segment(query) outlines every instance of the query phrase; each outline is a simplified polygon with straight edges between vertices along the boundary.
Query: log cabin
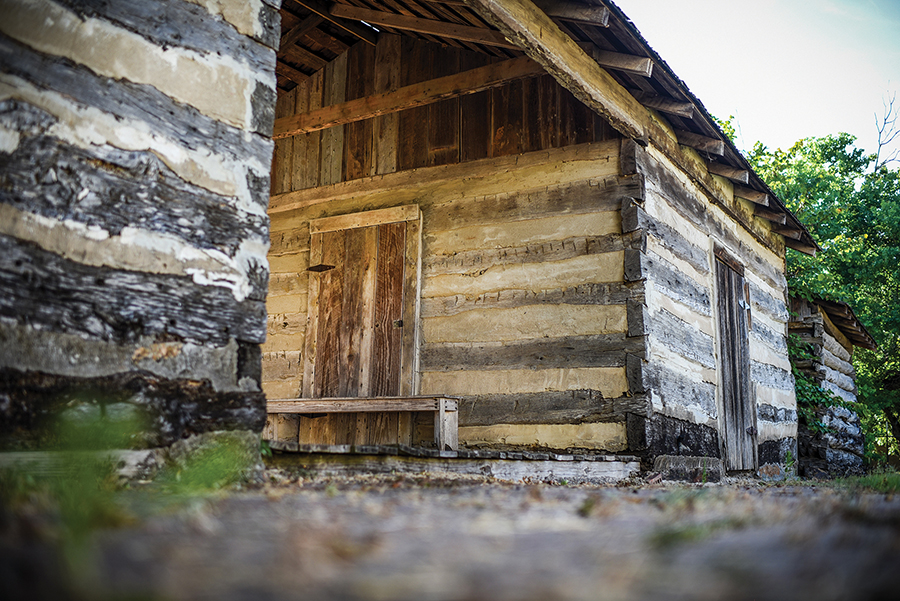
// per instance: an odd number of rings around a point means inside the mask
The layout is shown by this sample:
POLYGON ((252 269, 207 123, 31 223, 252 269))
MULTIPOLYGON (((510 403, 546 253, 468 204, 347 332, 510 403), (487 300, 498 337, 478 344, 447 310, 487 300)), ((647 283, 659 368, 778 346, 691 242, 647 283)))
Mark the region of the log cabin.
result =
POLYGON ((792 295, 790 299, 791 315, 788 332, 806 345, 812 359, 795 360, 796 367, 818 384, 823 390, 837 399, 833 405, 812 407, 809 416, 800 416, 798 431, 798 470, 800 476, 812 478, 840 477, 865 473, 864 435, 861 429, 859 415, 855 408, 857 398, 856 373, 852 363, 852 356, 855 347, 873 350, 877 347, 875 341, 847 304, 818 298, 809 300, 792 295), (825 428, 816 429, 809 422, 814 418, 825 428))
POLYGON ((703 107, 613 3, 540 0, 207 1, 4 0, 0 34, 0 245, 0 412, 4 447, 41 446, 41 426, 52 417, 141 415, 145 428, 132 444, 160 448, 224 432, 236 433, 252 448, 269 415, 268 438, 309 443, 429 443, 449 446, 570 449, 639 455, 647 461, 674 456, 722 459, 731 471, 781 463, 796 444, 796 408, 786 349, 785 248, 813 254, 817 247, 808 232, 752 170, 703 107))
POLYGON ((269 400, 265 438, 301 444, 438 444, 440 448, 547 449, 639 455, 647 468, 670 457, 714 459, 730 471, 752 471, 796 457, 797 412, 787 345, 786 248, 812 254, 818 247, 805 228, 751 168, 700 103, 613 3, 557 0, 284 0, 278 62, 270 214, 268 337, 262 348, 262 386, 269 400))

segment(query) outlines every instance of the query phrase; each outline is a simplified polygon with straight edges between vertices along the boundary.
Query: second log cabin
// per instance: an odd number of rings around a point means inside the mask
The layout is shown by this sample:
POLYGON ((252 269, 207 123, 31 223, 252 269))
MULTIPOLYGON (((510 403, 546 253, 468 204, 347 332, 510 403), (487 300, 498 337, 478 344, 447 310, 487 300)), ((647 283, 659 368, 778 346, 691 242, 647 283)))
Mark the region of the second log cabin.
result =
MULTIPOLYGON (((612 2, 585 4, 552 0, 424 0, 321 3, 317 0, 283 0, 272 179, 268 340, 263 347, 263 388, 272 404, 276 399, 457 398, 459 444, 470 447, 575 449, 640 455, 647 461, 672 455, 720 459, 729 471, 748 471, 796 457, 796 402, 787 349, 786 247, 813 254, 817 246, 805 228, 753 171, 699 102, 612 2)), ((268 438, 328 444, 419 443, 427 437, 421 423, 400 413, 270 413, 268 438)))

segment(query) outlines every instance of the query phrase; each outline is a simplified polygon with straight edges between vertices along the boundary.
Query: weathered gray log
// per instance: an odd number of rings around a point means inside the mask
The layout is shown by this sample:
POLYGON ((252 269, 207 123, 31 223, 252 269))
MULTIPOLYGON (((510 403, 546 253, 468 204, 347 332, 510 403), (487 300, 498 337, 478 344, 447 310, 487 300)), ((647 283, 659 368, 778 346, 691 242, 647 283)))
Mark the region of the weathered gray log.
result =
POLYGON ((574 390, 519 394, 496 394, 462 397, 459 406, 460 426, 484 426, 498 424, 573 424, 597 422, 622 422, 628 413, 646 414, 649 410, 648 398, 640 395, 616 398, 604 398, 598 390, 574 390))
POLYGON ((426 276, 463 273, 480 270, 491 267, 504 265, 564 260, 576 257, 624 250, 630 247, 631 235, 609 234, 601 236, 578 237, 557 241, 550 241, 509 248, 468 250, 451 255, 430 256, 424 263, 423 270, 426 276))
POLYGON ((553 368, 613 367, 625 366, 625 352, 641 356, 644 352, 645 343, 642 337, 628 337, 624 333, 513 341, 502 343, 432 343, 423 345, 420 358, 422 371, 439 371, 553 368))
POLYGON ((707 368, 715 369, 715 361, 713 337, 702 332, 666 310, 662 309, 651 315, 651 332, 654 339, 676 353, 707 368))
POLYGON ((762 324, 760 320, 753 320, 750 334, 755 337, 775 351, 787 356, 787 342, 784 334, 777 332, 762 324))
POLYGON ((642 270, 648 284, 653 285, 658 291, 705 316, 711 315, 711 303, 708 289, 698 283, 686 274, 679 272, 677 268, 660 257, 654 254, 649 253, 642 256, 642 270))
POLYGON ((684 260, 701 273, 710 273, 708 252, 693 244, 689 241, 679 232, 667 224, 661 222, 647 214, 639 204, 629 198, 622 203, 622 224, 623 232, 629 232, 641 229, 654 236, 662 246, 678 257, 684 260))
POLYGON ((636 159, 639 163, 641 172, 647 178, 647 185, 660 195, 674 210, 703 232, 713 235, 719 240, 750 269, 765 280, 774 288, 781 289, 786 287, 785 275, 775 266, 769 263, 740 239, 724 224, 717 220, 708 209, 708 201, 697 198, 676 177, 640 148, 636 148, 636 159))
POLYGON ((789 314, 787 306, 783 298, 776 298, 751 281, 749 282, 751 303, 763 312, 777 321, 786 322, 789 320, 789 314))
MULTIPOLYGON (((633 337, 645 336, 649 331, 650 320, 647 308, 642 300, 629 299, 626 303, 627 335, 633 337)), ((644 356, 645 352, 643 351, 638 355, 644 356)))
MULTIPOLYGON (((253 240, 265 243, 268 218, 263 216, 246 214, 235 208, 228 199, 180 180, 153 152, 123 151, 110 146, 96 145, 87 150, 67 145, 52 137, 23 138, 14 152, 0 155, 0 202, 28 212, 59 220, 69 220, 100 228, 112 235, 119 235, 126 226, 177 237, 197 248, 215 249, 233 258, 244 241, 253 240)), ((0 124, 5 122, 7 103, 0 102, 0 124)), ((256 293, 261 298, 265 293, 264 287, 256 293)))
POLYGON ((791 372, 778 367, 752 360, 751 361, 751 379, 759 385, 765 386, 771 388, 790 391, 794 391, 794 380, 791 372))
POLYGON ((826 381, 833 383, 836 386, 854 395, 858 394, 854 379, 836 370, 832 369, 826 365, 824 368, 826 381))
POLYGON ((183 0, 166 0, 162 2, 111 2, 107 0, 55 0, 83 18, 92 17, 110 21, 140 35, 158 46, 187 48, 202 54, 211 53, 238 57, 257 69, 273 69, 275 59, 270 60, 271 55, 278 50, 280 39, 280 16, 276 10, 268 6, 261 7, 258 21, 263 31, 258 34, 243 35, 219 15, 214 15, 200 5, 183 0))
POLYGON ((122 423, 123 418, 136 418, 142 434, 131 441, 138 447, 166 446, 192 434, 221 430, 261 430, 265 422, 265 395, 260 392, 218 392, 206 381, 164 379, 138 372, 91 378, 59 376, 0 368, 0 396, 7 400, 0 406, 0 433, 8 437, 32 439, 52 433, 58 419, 68 410, 71 419, 90 420, 100 425, 122 423))
POLYGON ((661 401, 664 406, 675 407, 684 407, 695 404, 701 407, 706 414, 712 418, 717 418, 716 389, 714 384, 689 378, 669 368, 664 364, 655 361, 649 365, 646 370, 647 374, 646 378, 648 389, 661 401))
MULTIPOLYGON (((274 145, 273 141, 263 135, 249 135, 246 131, 206 116, 193 107, 177 102, 151 86, 99 76, 88 69, 65 58, 45 55, 17 43, 0 33, 0 72, 11 74, 42 88, 60 91, 79 104, 101 110, 122 119, 130 119, 143 122, 156 134, 170 139, 189 149, 206 151, 212 155, 221 154, 233 157, 237 162, 254 161, 264 165, 270 164, 274 145)), ((256 175, 250 170, 248 174, 248 184, 254 200, 260 207, 267 207, 269 200, 269 173, 256 175)))
POLYGON ((472 298, 461 295, 428 298, 422 299, 422 317, 433 317, 454 315, 470 310, 485 308, 512 308, 522 306, 543 304, 598 305, 613 305, 622 304, 630 299, 643 300, 643 281, 633 283, 603 283, 585 284, 563 289, 535 291, 529 290, 506 290, 488 293, 472 298))
POLYGON ((839 343, 832 335, 825 334, 823 338, 824 347, 835 356, 846 362, 850 362, 852 357, 845 347, 839 343))
POLYGON ((822 356, 824 364, 832 369, 848 376, 854 380, 856 376, 856 373, 852 363, 842 360, 825 347, 822 351, 822 356))
POLYGON ((655 413, 648 418, 632 414, 628 416, 626 431, 629 451, 646 451, 645 456, 652 458, 661 455, 684 455, 700 457, 720 457, 719 437, 716 429, 706 425, 697 424, 655 413))
MULTIPOLYGON (((5 291, 0 297, 0 315, 59 331, 80 333, 103 340, 119 342, 131 342, 144 336, 223 345, 231 338, 261 344, 265 339, 266 308, 263 298, 236 301, 230 289, 196 284, 191 277, 159 275, 93 267, 67 260, 29 244, 0 234, 0 289, 5 291)), ((266 278, 266 266, 259 266, 258 277, 266 278)))
POLYGON ((758 419, 772 423, 797 422, 797 410, 780 407, 776 407, 768 404, 760 404, 758 407, 758 419))

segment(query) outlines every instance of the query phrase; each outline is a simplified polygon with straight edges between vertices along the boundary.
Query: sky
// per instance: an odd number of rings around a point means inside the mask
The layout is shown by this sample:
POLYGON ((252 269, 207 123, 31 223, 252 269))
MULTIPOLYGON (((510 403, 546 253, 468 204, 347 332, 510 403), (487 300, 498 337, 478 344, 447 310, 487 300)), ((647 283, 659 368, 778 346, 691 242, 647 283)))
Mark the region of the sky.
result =
MULTIPOLYGON (((656 51, 706 107, 717 118, 736 117, 738 147, 749 151, 757 140, 772 148, 787 148, 801 138, 847 132, 858 137, 857 146, 873 153, 877 148, 876 113, 880 119, 884 111, 883 103, 896 93, 895 110, 900 110, 900 0, 656 0, 614 0, 656 51)), ((892 147, 900 147, 900 139, 892 147)))

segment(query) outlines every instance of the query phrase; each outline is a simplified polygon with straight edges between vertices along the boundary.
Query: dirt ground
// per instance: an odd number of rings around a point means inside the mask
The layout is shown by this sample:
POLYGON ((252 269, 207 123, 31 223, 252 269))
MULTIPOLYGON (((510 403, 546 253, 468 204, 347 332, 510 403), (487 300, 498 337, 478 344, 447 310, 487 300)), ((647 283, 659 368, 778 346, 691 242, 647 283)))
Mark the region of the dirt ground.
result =
POLYGON ((196 498, 171 510, 155 513, 127 527, 95 533, 80 579, 84 598, 251 600, 305 599, 389 600, 724 599, 900 599, 900 496, 847 493, 832 488, 739 481, 702 485, 664 483, 611 487, 593 486, 525 485, 467 476, 397 475, 307 479, 269 468, 264 486, 196 498))

